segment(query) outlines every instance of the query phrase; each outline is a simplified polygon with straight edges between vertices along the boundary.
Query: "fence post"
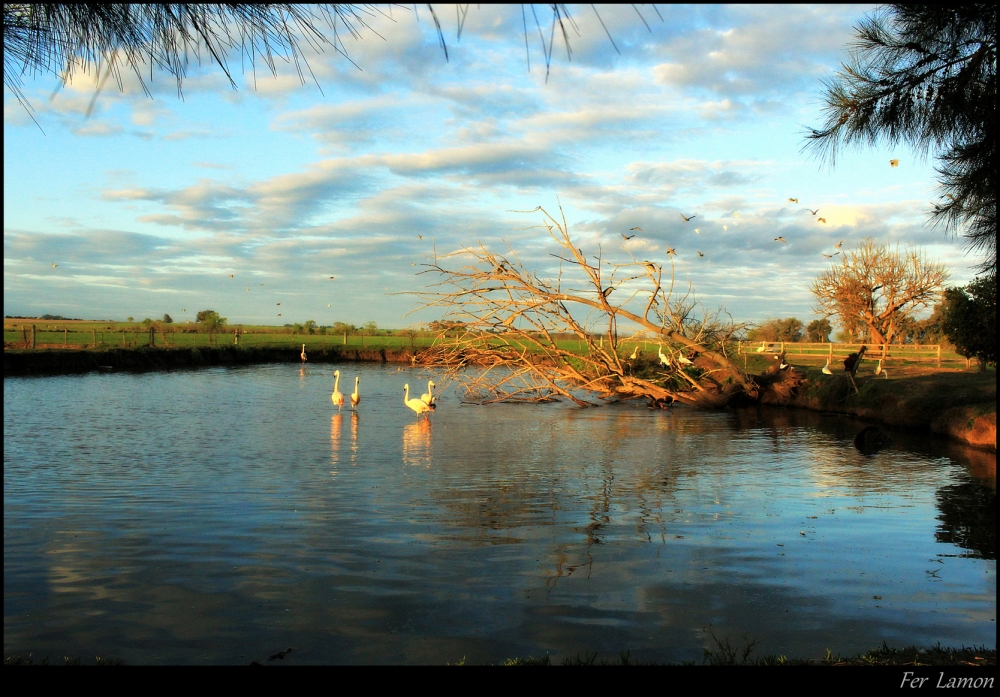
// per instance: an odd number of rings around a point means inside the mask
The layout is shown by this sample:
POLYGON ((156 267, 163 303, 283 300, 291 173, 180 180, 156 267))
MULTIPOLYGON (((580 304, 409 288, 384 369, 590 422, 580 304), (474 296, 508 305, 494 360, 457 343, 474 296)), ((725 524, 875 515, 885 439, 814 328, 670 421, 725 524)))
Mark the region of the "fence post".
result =
POLYGON ((740 355, 743 353, 742 350, 742 341, 738 341, 738 354, 736 355, 740 355))
POLYGON ((126 333, 123 327, 122 332, 122 345, 126 347, 127 347, 126 333))
POLYGON ((36 346, 36 325, 32 325, 31 329, 30 348, 35 350, 36 346))
POLYGON ((68 345, 68 329, 64 327, 64 345, 68 345))
POLYGON ((97 344, 96 335, 96 329, 92 329, 93 341, 93 345, 96 349, 97 344))
POLYGON ((939 343, 937 346, 937 367, 940 368, 941 366, 941 346, 939 343))
POLYGON ((151 348, 155 346, 155 330, 152 324, 149 328, 149 340, 148 344, 151 348))
POLYGON ((28 339, 27 329, 26 325, 22 325, 22 335, 24 347, 26 350, 29 346, 28 339))
POLYGON ((347 345, 347 333, 348 332, 344 331, 343 338, 343 345, 347 345))
POLYGON ((829 342, 829 361, 832 365, 833 359, 833 342, 829 342))

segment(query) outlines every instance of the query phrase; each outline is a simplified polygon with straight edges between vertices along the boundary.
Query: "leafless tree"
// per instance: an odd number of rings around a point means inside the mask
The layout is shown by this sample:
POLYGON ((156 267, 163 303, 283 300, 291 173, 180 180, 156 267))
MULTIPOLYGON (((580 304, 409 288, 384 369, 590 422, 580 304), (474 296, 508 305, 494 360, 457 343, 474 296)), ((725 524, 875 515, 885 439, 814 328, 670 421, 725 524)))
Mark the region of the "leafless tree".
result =
POLYGON ((526 268, 509 242, 504 253, 493 252, 482 244, 435 258, 424 273, 437 273, 443 278, 419 295, 423 301, 421 308, 440 308, 449 333, 419 357, 425 363, 447 366, 449 377, 463 384, 471 401, 543 401, 562 397, 582 406, 595 404, 591 398, 614 399, 645 397, 655 404, 674 401, 708 407, 725 405, 737 394, 756 393, 756 385, 729 360, 726 347, 735 332, 744 330, 723 312, 703 312, 691 293, 675 294, 672 268, 668 275, 661 264, 636 258, 623 246, 618 262, 607 258, 602 247, 590 258, 573 243, 561 206, 559 220, 540 207, 526 213, 541 212, 544 228, 556 244, 557 268, 550 279, 526 268), (470 365, 481 369, 466 372, 470 365))
POLYGON ((840 261, 813 281, 811 290, 818 300, 817 312, 836 317, 844 328, 857 334, 860 328, 866 329, 871 342, 878 344, 889 344, 899 330, 903 321, 922 308, 929 306, 939 298, 949 274, 943 264, 927 260, 923 253, 911 247, 903 254, 869 238, 863 241, 856 250, 848 250, 840 257, 840 261))

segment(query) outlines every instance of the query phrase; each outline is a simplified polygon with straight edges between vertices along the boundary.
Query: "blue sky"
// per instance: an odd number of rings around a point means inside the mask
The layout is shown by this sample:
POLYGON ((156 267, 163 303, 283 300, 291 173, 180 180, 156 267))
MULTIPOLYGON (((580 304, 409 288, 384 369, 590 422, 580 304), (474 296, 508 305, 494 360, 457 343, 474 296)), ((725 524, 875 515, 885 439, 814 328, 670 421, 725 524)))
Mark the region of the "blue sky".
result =
POLYGON ((821 125, 821 83, 845 58, 853 27, 872 6, 656 6, 639 6, 649 30, 631 6, 598 7, 620 53, 616 52, 590 6, 569 6, 580 33, 570 32, 572 58, 557 41, 547 82, 535 23, 528 12, 530 72, 519 5, 471 7, 459 42, 453 6, 436 6, 448 41, 449 61, 445 61, 428 14, 398 7, 372 14, 360 40, 344 39, 352 63, 333 51, 306 55, 317 82, 301 83, 293 67, 280 63, 277 78, 261 66, 241 74, 239 55, 230 56, 237 91, 214 64, 192 65, 180 100, 171 76, 154 72, 149 99, 133 76, 102 91, 89 118, 84 115, 96 91, 96 76, 79 73, 53 97, 55 75, 28 80, 26 90, 41 130, 9 93, 4 96, 4 314, 50 313, 83 318, 192 318, 199 309, 214 309, 234 323, 345 322, 398 328, 437 318, 404 292, 423 290, 432 279, 417 273, 436 247, 439 255, 481 242, 497 250, 509 240, 529 268, 551 271, 553 248, 538 217, 510 211, 562 206, 580 247, 624 256, 623 243, 638 257, 668 264, 667 247, 675 248, 674 276, 710 309, 725 308, 737 321, 794 316, 814 320, 809 283, 831 263, 825 256, 842 239, 847 248, 867 237, 894 244, 915 244, 949 267, 955 285, 974 276, 960 243, 926 223, 935 192, 933 162, 901 146, 845 151, 833 169, 803 151, 805 128, 821 125), (637 225, 644 231, 625 244, 620 235, 637 225))

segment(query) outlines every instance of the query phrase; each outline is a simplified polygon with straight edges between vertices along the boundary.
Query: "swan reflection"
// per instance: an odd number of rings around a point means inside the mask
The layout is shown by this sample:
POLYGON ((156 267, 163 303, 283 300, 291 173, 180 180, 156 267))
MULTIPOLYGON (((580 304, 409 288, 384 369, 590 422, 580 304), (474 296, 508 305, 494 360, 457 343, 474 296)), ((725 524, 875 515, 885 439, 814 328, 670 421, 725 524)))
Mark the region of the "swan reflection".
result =
POLYGON ((336 467, 339 462, 339 453, 341 433, 343 415, 339 413, 331 415, 330 433, 331 455, 331 464, 334 468, 330 473, 335 476, 337 474, 336 467))
POLYGON ((432 425, 429 419, 421 419, 405 426, 403 430, 403 461, 405 465, 418 465, 431 466, 431 433, 432 425))
POLYGON ((351 428, 351 441, 350 445, 351 455, 351 462, 352 466, 357 465, 358 445, 358 435, 359 415, 357 411, 352 411, 350 416, 351 420, 350 426, 351 428))

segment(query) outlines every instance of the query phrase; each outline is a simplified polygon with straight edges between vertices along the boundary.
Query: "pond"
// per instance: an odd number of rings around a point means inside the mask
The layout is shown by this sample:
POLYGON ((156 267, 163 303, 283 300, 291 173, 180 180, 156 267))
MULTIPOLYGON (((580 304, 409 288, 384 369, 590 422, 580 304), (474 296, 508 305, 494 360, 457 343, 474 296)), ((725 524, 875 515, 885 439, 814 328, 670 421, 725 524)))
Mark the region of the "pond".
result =
POLYGON ((430 418, 418 417, 403 405, 404 382, 415 396, 425 391, 427 374, 380 365, 285 365, 150 373, 4 379, 4 655, 114 657, 132 664, 245 664, 293 647, 285 663, 471 663, 549 653, 555 661, 593 651, 610 660, 626 649, 640 661, 700 661, 713 636, 760 640, 754 655, 822 656, 827 648, 846 655, 881 645, 995 646, 995 455, 895 433, 893 446, 866 457, 851 442, 864 423, 843 417, 767 408, 711 413, 681 407, 662 413, 634 403, 589 409, 560 405, 466 405, 446 390, 430 418), (360 374, 362 403, 339 412, 330 400, 335 367, 342 370, 341 391, 349 393, 360 374))

